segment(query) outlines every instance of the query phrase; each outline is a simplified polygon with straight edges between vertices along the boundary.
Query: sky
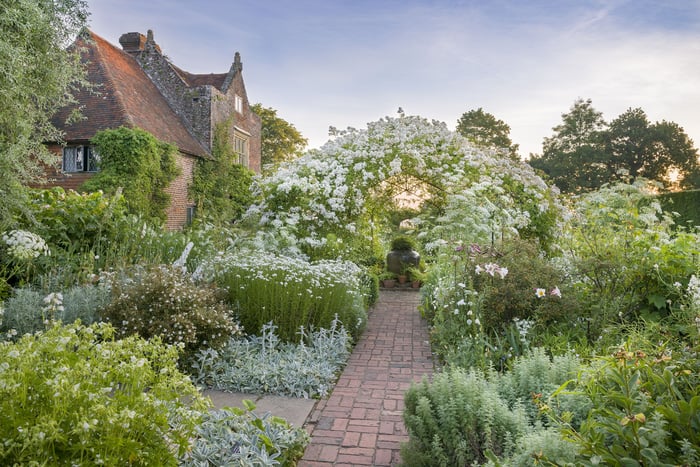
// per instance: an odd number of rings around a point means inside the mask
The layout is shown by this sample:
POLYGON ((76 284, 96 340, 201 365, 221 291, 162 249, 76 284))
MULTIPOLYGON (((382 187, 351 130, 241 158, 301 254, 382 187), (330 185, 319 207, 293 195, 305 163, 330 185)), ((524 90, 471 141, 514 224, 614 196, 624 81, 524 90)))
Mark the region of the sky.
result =
POLYGON ((225 73, 230 68, 235 52, 240 52, 248 100, 277 110, 278 116, 293 124, 309 141, 309 148, 319 147, 328 140, 328 128, 361 128, 386 116, 396 116, 400 106, 405 113, 445 122, 452 130, 463 113, 480 108, 511 126, 511 140, 520 146, 520 155, 541 154, 543 138, 550 136, 577 99, 591 99, 593 107, 609 122, 630 108, 643 108, 651 122, 664 120, 677 122, 700 147, 700 0, 225 0, 88 0, 90 30, 117 46, 121 33, 153 30, 155 40, 175 65, 191 73, 225 73))

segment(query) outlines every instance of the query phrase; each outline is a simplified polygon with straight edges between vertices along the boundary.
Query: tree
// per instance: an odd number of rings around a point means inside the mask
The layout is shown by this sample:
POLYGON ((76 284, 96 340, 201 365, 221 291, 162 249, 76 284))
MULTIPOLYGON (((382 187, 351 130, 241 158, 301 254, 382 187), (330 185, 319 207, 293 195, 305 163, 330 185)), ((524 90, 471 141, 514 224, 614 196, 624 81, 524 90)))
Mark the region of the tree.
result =
POLYGON ((697 186, 700 170, 697 151, 691 140, 680 126, 673 122, 662 121, 651 124, 642 108, 629 109, 608 124, 604 121, 601 113, 593 109, 590 98, 585 101, 578 99, 568 114, 563 114, 563 124, 553 128, 555 135, 543 141, 543 155, 531 158, 530 163, 534 168, 544 171, 563 192, 583 192, 598 189, 604 184, 620 181, 629 182, 641 177, 662 183, 668 183, 670 172, 675 171, 682 177, 681 186, 688 187, 697 186))
POLYGON ((79 60, 79 50, 68 50, 66 40, 73 39, 85 24, 88 16, 87 5, 84 0, 4 0, 0 5, 0 61, 2 68, 0 75, 0 185, 0 226, 9 222, 11 212, 20 205, 27 185, 44 180, 45 166, 55 164, 56 160, 42 143, 49 141, 61 141, 61 134, 51 123, 51 118, 58 109, 74 102, 71 93, 78 86, 88 86, 83 68, 79 60))
POLYGON ((510 138, 510 126, 501 120, 496 119, 495 115, 482 111, 484 109, 480 108, 476 110, 471 110, 463 114, 458 121, 456 131, 466 138, 476 146, 484 148, 495 148, 507 150, 509 156, 515 160, 519 160, 518 149, 519 145, 513 144, 510 138))
POLYGON ((609 168, 606 162, 603 140, 603 136, 607 125, 603 118, 602 113, 593 108, 591 99, 585 100, 578 98, 568 112, 562 115, 563 123, 553 128, 555 135, 544 139, 542 156, 532 156, 529 162, 532 167, 543 171, 562 192, 574 192, 587 191, 597 188, 610 179, 609 168))
POLYGON ((259 102, 251 107, 254 112, 262 118, 262 151, 261 164, 264 171, 266 166, 274 165, 299 157, 309 142, 294 126, 285 120, 277 116, 277 111, 272 108, 265 108, 259 102))
POLYGON ((121 127, 117 129, 101 130, 91 140, 100 156, 99 171, 79 187, 83 191, 102 191, 109 194, 116 193, 118 188, 122 188, 128 211, 141 216, 150 221, 163 222, 166 218, 166 210, 170 203, 170 196, 165 190, 180 173, 174 156, 177 151, 176 146, 160 141, 151 134, 139 128, 121 127))
MULTIPOLYGON (((610 157, 614 174, 628 174, 633 179, 640 177, 663 182, 667 179, 670 170, 676 170, 683 175, 692 174, 698 170, 697 151, 693 146, 692 142, 681 127, 675 123, 664 121, 651 124, 642 108, 628 109, 611 123, 606 135, 606 152, 610 157)), ((685 184, 689 185, 690 179, 685 178, 685 184)))
POLYGON ((200 159, 195 167, 193 181, 190 187, 190 194, 194 200, 198 211, 198 216, 219 223, 231 223, 240 217, 254 200, 250 188, 253 177, 253 172, 238 163, 239 158, 230 142, 230 121, 215 126, 214 133, 212 151, 213 160, 200 159))

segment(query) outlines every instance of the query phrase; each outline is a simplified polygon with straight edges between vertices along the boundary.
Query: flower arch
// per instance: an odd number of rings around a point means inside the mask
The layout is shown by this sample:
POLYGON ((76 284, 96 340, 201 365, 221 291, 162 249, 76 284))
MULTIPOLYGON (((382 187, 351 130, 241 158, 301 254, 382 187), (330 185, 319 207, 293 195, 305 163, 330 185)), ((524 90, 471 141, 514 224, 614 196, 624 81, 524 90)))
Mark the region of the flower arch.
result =
MULTIPOLYGON (((400 116, 395 118, 387 117, 368 124, 366 129, 349 129, 337 133, 322 148, 309 151, 300 158, 283 165, 270 177, 257 179, 256 185, 261 201, 250 208, 246 217, 256 219, 260 224, 294 236, 307 254, 326 247, 329 242, 340 242, 346 245, 358 240, 363 243, 376 240, 378 233, 375 221, 392 194, 392 182, 399 178, 410 179, 424 187, 428 197, 441 207, 439 214, 443 217, 450 212, 450 206, 469 205, 469 211, 478 225, 486 222, 519 234, 531 234, 545 238, 556 214, 555 194, 527 164, 511 160, 497 152, 474 147, 464 137, 448 129, 444 123, 415 116, 400 116), (549 222, 541 222, 545 216, 549 222)), ((449 217, 432 221, 435 228, 448 221, 449 217)), ((445 225, 434 232, 449 232, 450 226, 445 225)), ((472 229, 474 235, 485 235, 480 231, 472 229)))

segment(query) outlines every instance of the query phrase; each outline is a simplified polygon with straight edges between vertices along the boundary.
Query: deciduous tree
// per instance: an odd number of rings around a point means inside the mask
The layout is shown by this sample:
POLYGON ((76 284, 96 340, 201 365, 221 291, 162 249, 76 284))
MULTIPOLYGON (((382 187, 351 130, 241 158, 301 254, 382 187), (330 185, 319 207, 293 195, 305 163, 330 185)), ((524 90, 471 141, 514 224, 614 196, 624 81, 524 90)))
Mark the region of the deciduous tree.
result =
POLYGON ((510 138, 510 126, 503 121, 498 119, 493 115, 480 108, 475 110, 471 110, 463 114, 458 121, 456 130, 476 146, 484 148, 496 148, 506 150, 509 156, 514 159, 519 159, 518 152, 519 145, 513 144, 510 138))
POLYGON ((297 158, 301 155, 309 141, 290 123, 278 116, 275 109, 268 107, 264 107, 259 102, 251 107, 254 112, 262 118, 262 155, 261 160, 264 172, 266 166, 270 167, 285 161, 297 158))
POLYGON ((88 16, 87 5, 84 0, 3 0, 0 4, 0 142, 0 210, 0 225, 8 221, 12 211, 19 204, 26 185, 41 181, 44 176, 44 166, 56 162, 42 143, 61 140, 61 134, 51 123, 51 118, 56 110, 73 101, 71 92, 78 84, 85 84, 84 72, 79 61, 78 51, 66 48, 84 25, 88 16))

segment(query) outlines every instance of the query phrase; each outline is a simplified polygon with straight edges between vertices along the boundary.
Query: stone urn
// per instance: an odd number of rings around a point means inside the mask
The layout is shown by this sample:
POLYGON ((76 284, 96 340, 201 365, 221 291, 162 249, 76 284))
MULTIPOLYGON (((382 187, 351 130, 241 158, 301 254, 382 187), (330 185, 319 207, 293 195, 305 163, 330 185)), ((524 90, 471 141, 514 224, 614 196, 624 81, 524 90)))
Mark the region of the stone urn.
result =
POLYGON ((388 271, 393 273, 398 276, 406 274, 406 270, 410 267, 418 268, 420 260, 420 255, 414 248, 414 241, 408 237, 396 237, 391 244, 391 251, 387 254, 386 261, 386 267, 388 271))

